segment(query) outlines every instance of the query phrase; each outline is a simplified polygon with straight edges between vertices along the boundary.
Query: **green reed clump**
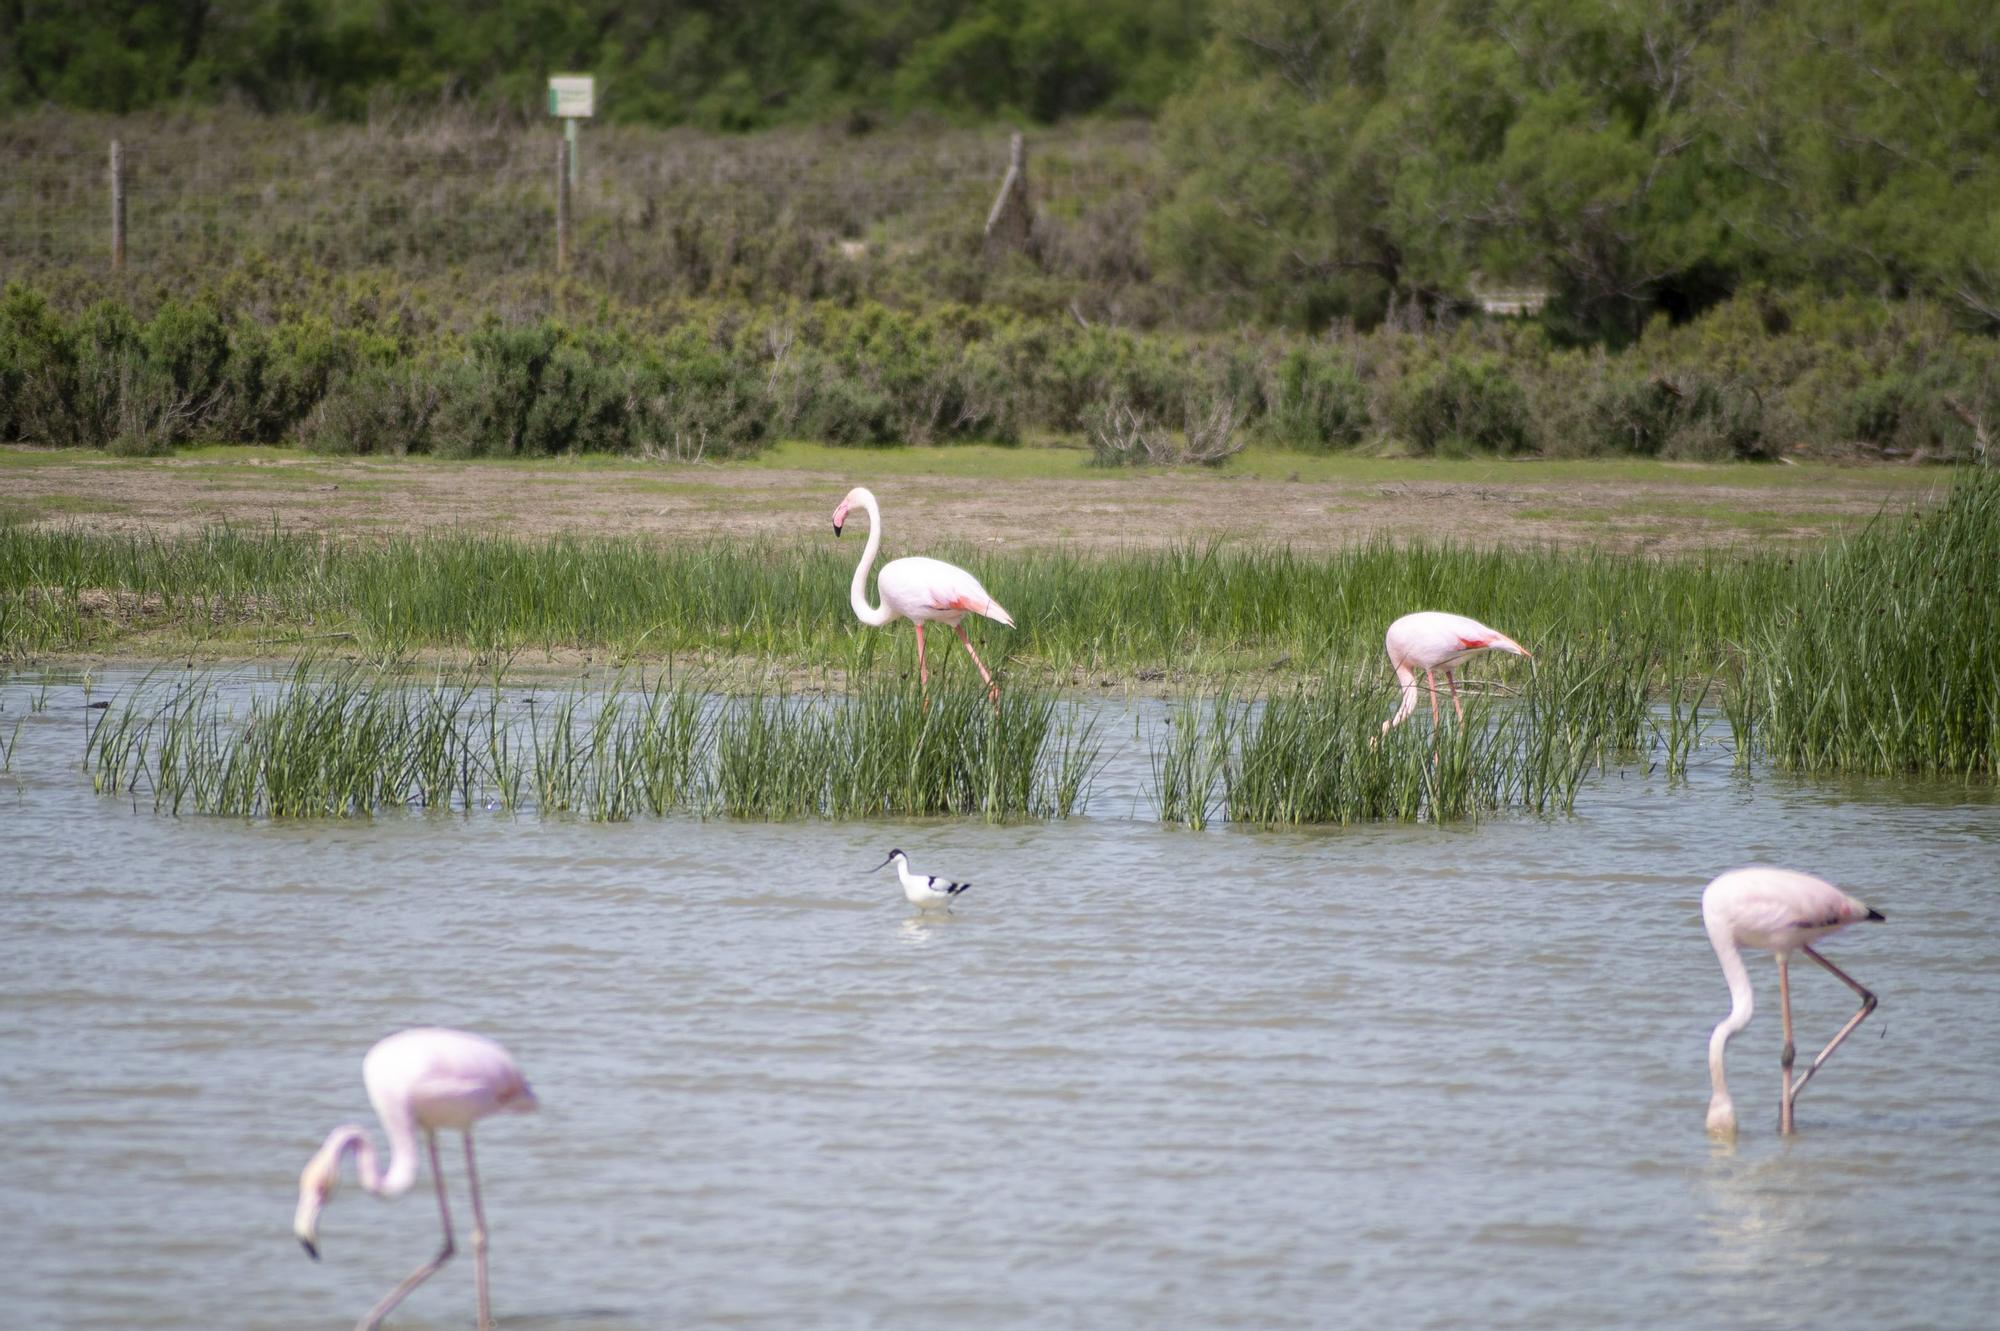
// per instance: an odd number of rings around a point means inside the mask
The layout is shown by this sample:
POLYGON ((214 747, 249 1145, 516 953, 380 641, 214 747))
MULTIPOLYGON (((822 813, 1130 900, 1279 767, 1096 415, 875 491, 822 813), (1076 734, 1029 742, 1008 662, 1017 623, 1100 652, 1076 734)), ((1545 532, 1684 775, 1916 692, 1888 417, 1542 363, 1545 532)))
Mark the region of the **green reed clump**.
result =
POLYGON ((955 814, 1000 817, 1067 817, 1086 801, 1100 751, 1091 722, 1075 718, 1047 694, 1008 693, 994 709, 980 690, 941 688, 926 701, 913 685, 869 677, 848 697, 823 699, 770 694, 722 700, 687 680, 666 677, 515 699, 496 687, 446 680, 419 687, 387 672, 351 666, 325 671, 306 662, 274 687, 227 696, 219 682, 205 676, 158 691, 144 685, 91 732, 85 760, 100 793, 150 793, 156 810, 248 817, 352 817, 401 806, 460 812, 487 805, 604 820, 680 812, 766 818, 955 814))
POLYGON ((1758 626, 1749 643, 1746 685, 1758 695, 1763 750, 1779 765, 1797 771, 1907 772, 1959 776, 1992 776, 2000 748, 2000 559, 2000 471, 1981 469, 1961 474, 1945 504, 1896 524, 1880 524, 1802 559, 1797 602, 1758 626))
POLYGON ((1224 770, 1225 805, 1231 821, 1267 825, 1475 819, 1516 802, 1519 781, 1513 717, 1479 695, 1468 699, 1463 720, 1448 712, 1436 728, 1419 719, 1384 732, 1379 690, 1352 687, 1336 679, 1280 691, 1243 716, 1236 756, 1224 770))
POLYGON ((1243 713, 1225 686, 1209 697, 1184 700, 1172 707, 1164 722, 1166 734, 1155 734, 1150 749, 1154 801, 1161 819, 1197 830, 1207 827, 1216 808, 1218 782, 1224 780, 1234 752, 1234 738, 1243 713))
POLYGON ((1646 650, 1586 642, 1558 644, 1514 672, 1526 677, 1497 688, 1462 686, 1464 717, 1457 717, 1448 695, 1439 699, 1440 719, 1433 725, 1424 706, 1400 728, 1381 730, 1393 702, 1360 662, 1348 663, 1315 683, 1278 688, 1259 702, 1199 698, 1176 705, 1152 749, 1154 799, 1162 819, 1200 828, 1210 820, 1216 787, 1229 820, 1260 825, 1476 819, 1504 809, 1543 815, 1571 813, 1583 778, 1592 769, 1661 751, 1671 773, 1683 771, 1693 739, 1693 704, 1657 720, 1646 701, 1650 659, 1646 650))
POLYGON ((732 816, 777 818, 816 815, 838 818, 979 814, 990 818, 1068 816, 1086 799, 1099 748, 1091 723, 1070 718, 1057 722, 1058 705, 1052 695, 1022 690, 1004 691, 995 707, 983 689, 939 687, 926 696, 907 682, 866 675, 847 696, 824 699, 759 694, 738 700, 722 714, 716 737, 717 807, 732 816))

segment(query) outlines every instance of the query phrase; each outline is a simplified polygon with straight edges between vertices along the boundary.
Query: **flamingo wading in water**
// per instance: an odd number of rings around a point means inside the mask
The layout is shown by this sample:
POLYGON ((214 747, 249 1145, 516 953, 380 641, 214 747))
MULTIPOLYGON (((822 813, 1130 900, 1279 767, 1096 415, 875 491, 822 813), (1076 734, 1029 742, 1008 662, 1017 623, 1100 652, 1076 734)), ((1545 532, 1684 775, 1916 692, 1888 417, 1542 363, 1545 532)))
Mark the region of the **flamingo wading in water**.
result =
POLYGON ((378 1196, 390 1199, 410 1190, 418 1171, 417 1132, 423 1133, 435 1182, 444 1234, 442 1250, 383 1297, 360 1321, 356 1331, 373 1331, 400 1302, 455 1254, 453 1232, 436 1140, 439 1129, 456 1129, 463 1135, 472 1215, 478 1324, 481 1331, 492 1327, 487 1278, 487 1238, 474 1162, 472 1127, 477 1120, 495 1113, 533 1111, 537 1100, 510 1055, 497 1043, 474 1034, 443 1028, 414 1028, 390 1035, 373 1046, 363 1060, 363 1082, 390 1144, 388 1171, 380 1171, 374 1147, 363 1127, 351 1124, 335 1128, 301 1172, 294 1232, 310 1257, 318 1261, 318 1217, 336 1188, 343 1156, 353 1152, 361 1187, 378 1196))
POLYGON ((997 707, 999 689, 971 644, 961 621, 968 613, 981 615, 1013 628, 1014 620, 987 592, 975 576, 956 565, 924 557, 903 557, 883 565, 876 578, 882 605, 872 608, 867 601, 867 574, 880 548, 882 523, 877 499, 866 487, 855 487, 840 501, 833 514, 833 530, 837 538, 850 511, 858 506, 868 514, 870 525, 868 539, 851 584, 851 606, 862 623, 881 627, 898 618, 909 618, 915 629, 919 651, 920 683, 927 688, 928 676, 924 632, 927 621, 949 624, 974 661, 997 707))
POLYGON ((1725 1081, 1725 1052, 1729 1040, 1749 1023, 1753 1010, 1753 990, 1739 948, 1768 949, 1774 956, 1779 978, 1784 1040, 1781 1056, 1782 1089, 1779 1131, 1793 1133, 1793 1107, 1797 1094, 1831 1054, 1877 1005, 1876 996, 1817 952, 1810 944, 1854 922, 1884 920, 1879 912, 1818 877, 1796 871, 1762 866, 1736 869, 1718 876, 1705 889, 1702 900, 1703 921, 1728 984, 1732 1000, 1730 1014, 1715 1027, 1708 1044, 1712 1094, 1707 1116, 1707 1131, 1717 1136, 1734 1136, 1737 1116, 1725 1081), (1795 1056, 1788 973, 1791 952, 1801 951, 1861 996, 1861 1006, 1796 1081, 1791 1075, 1795 1056))
POLYGON ((1452 667, 1478 652, 1498 650, 1529 658, 1531 654, 1513 639, 1468 617, 1439 611, 1424 611, 1404 615, 1393 622, 1386 633, 1386 649, 1402 690, 1401 704, 1393 716, 1382 724, 1383 733, 1403 723, 1415 709, 1418 694, 1415 676, 1421 671, 1428 683, 1434 726, 1439 722, 1434 672, 1442 670, 1450 690, 1455 711, 1461 721, 1464 715, 1456 690, 1452 667))

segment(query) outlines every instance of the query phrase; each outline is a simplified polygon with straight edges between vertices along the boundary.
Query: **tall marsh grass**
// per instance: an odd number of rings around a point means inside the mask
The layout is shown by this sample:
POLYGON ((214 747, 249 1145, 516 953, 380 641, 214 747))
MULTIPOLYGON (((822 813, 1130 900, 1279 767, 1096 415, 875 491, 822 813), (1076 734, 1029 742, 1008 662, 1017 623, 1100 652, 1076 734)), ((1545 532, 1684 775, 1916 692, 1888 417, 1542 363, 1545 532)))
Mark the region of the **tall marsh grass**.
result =
MULTIPOLYGON (((1799 602, 1756 625, 1750 641, 1738 710, 1761 717, 1760 748, 1779 766, 1803 772, 1846 771, 1992 777, 2000 749, 2000 473, 1983 469, 1963 474, 1945 504, 1896 526, 1879 526, 1801 560, 1799 602)), ((1748 748, 1748 725, 1738 741, 1748 748)))
MULTIPOLYGON (((2000 473, 1961 472, 1945 504, 1811 550, 1716 552, 1671 561, 1605 553, 1378 544, 1325 554, 1213 544, 1092 556, 1062 551, 939 551, 970 566, 1013 609, 1018 629, 978 625, 982 650, 1010 677, 1006 697, 1051 683, 1147 676, 1198 693, 1230 679, 1278 689, 1274 724, 1293 725, 1288 683, 1327 680, 1325 707, 1389 710, 1382 627, 1414 606, 1473 612, 1533 647, 1535 669, 1509 659, 1472 668, 1519 691, 1535 744, 1601 762, 1664 738, 1668 768, 1682 767, 1717 709, 1745 761, 1759 752, 1786 769, 1993 776, 2000 728, 2000 473)), ((708 656, 846 672, 858 692, 845 727, 896 726, 909 735, 933 734, 942 716, 905 718, 871 675, 913 672, 913 635, 860 628, 846 607, 850 552, 810 543, 656 547, 636 539, 567 538, 543 544, 461 533, 408 536, 369 546, 289 533, 215 528, 184 536, 115 536, 0 525, 0 659, 157 641, 165 651, 205 643, 217 651, 332 638, 378 662, 430 651, 497 662, 574 650, 640 662, 708 656)), ((1163 748, 1154 784, 1174 821, 1206 822, 1203 794, 1224 772, 1201 728, 1224 729, 1204 702, 1163 748)), ((904 805, 953 812, 971 800, 1013 814, 1049 797, 1024 792, 1019 758, 967 752, 958 776, 911 775, 929 793, 904 805)), ((1008 702, 993 742, 1005 746, 1056 723, 1054 710, 1016 717, 1008 702)), ((739 717, 727 723, 751 763, 766 734, 739 717)), ((948 697, 970 674, 953 654, 943 660, 948 697)), ((861 807, 860 798, 828 790, 809 797, 828 807, 861 807)), ((1307 727, 1316 743, 1349 725, 1323 717, 1307 727)), ((817 718, 800 700, 770 699, 771 708, 817 718)), ((618 743, 610 733, 590 739, 593 753, 618 743)), ((784 742, 804 743, 801 719, 784 742)))
MULTIPOLYGON (((846 599, 854 552, 826 542, 659 545, 640 539, 568 536, 541 543, 461 532, 419 534, 365 545, 298 533, 216 527, 185 535, 112 535, 0 525, 0 655, 100 648, 135 630, 164 629, 201 642, 337 633, 367 655, 388 659, 430 649, 497 655, 576 648, 660 658, 704 651, 818 666, 889 650, 913 656, 910 634, 877 635, 854 624, 846 599)), ((1382 629, 1410 607, 1450 607, 1477 614, 1541 650, 1559 641, 1642 641, 1665 661, 1704 661, 1788 603, 1795 584, 1784 557, 1713 553, 1672 561, 1599 553, 1378 543, 1328 554, 1212 543, 1107 554, 943 547, 934 553, 967 565, 1016 613, 1017 630, 979 628, 982 647, 1059 676, 1170 667, 1183 678, 1275 665, 1315 676, 1334 658, 1379 655, 1382 629)))
MULTIPOLYGON (((1161 819, 1199 829, 1220 809, 1231 821, 1261 825, 1474 819, 1503 810, 1545 815, 1570 813, 1586 773, 1610 762, 1640 759, 1655 750, 1646 684, 1651 666, 1644 653, 1560 647, 1545 654, 1517 687, 1501 692, 1468 690, 1462 721, 1447 708, 1435 728, 1422 717, 1384 734, 1382 725, 1392 703, 1388 690, 1349 669, 1338 670, 1319 680, 1277 689, 1258 702, 1235 702, 1227 691, 1175 708, 1166 732, 1153 737, 1153 795, 1161 819)), ((1669 766, 1684 761, 1687 742, 1667 746, 1669 766)))
POLYGON ((150 797, 156 812, 256 817, 351 817, 404 807, 456 813, 488 807, 608 820, 678 812, 760 818, 970 815, 997 818, 1066 817, 1084 802, 1099 759, 1093 728, 1047 694, 1013 691, 992 708, 983 691, 938 689, 926 700, 900 681, 870 680, 847 696, 824 698, 765 692, 725 699, 692 682, 667 677, 532 694, 447 678, 419 686, 387 672, 351 666, 321 669, 304 662, 271 689, 224 689, 214 676, 134 689, 89 735, 84 760, 99 793, 150 797))

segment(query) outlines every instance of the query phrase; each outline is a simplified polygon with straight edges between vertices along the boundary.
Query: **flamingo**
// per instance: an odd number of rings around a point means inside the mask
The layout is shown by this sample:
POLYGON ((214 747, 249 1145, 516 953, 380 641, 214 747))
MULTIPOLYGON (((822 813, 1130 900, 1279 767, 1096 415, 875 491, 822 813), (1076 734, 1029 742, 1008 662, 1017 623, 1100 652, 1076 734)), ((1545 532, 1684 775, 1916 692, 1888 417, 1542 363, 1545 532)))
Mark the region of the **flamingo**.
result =
POLYGON ((1881 921, 1884 915, 1816 876, 1780 868, 1758 866, 1736 869, 1718 876, 1705 889, 1702 900, 1703 920, 1730 989, 1732 1003, 1729 1015, 1715 1027, 1708 1046, 1712 1096, 1707 1115, 1707 1131, 1720 1137, 1734 1136, 1737 1116, 1725 1080, 1725 1051, 1729 1040, 1749 1023, 1753 1010, 1753 990, 1739 948, 1748 947, 1771 950, 1777 966, 1784 1032, 1780 1133, 1793 1133, 1793 1105, 1797 1094, 1831 1054, 1877 1005, 1876 996, 1817 952, 1810 944, 1856 921, 1881 921), (1795 1054, 1787 968, 1792 951, 1801 951, 1861 996, 1861 1006, 1795 1082, 1791 1076, 1795 1054))
POLYGON ((1405 721, 1415 708, 1417 698, 1416 673, 1421 670, 1428 684, 1434 726, 1440 721, 1433 672, 1441 669, 1450 689, 1455 712, 1464 719, 1451 667, 1481 651, 1499 650, 1530 658, 1530 653, 1513 639, 1468 617, 1439 611, 1424 611, 1404 615, 1392 623, 1386 635, 1387 652, 1402 689, 1401 707, 1382 726, 1383 733, 1405 721))
POLYGON ((379 1172, 374 1148, 364 1127, 352 1124, 335 1127, 301 1173, 294 1231, 309 1256, 318 1261, 317 1230, 319 1214, 337 1188, 342 1157, 353 1151, 361 1187, 378 1196, 391 1199, 410 1189, 418 1171, 416 1131, 423 1130, 445 1233, 441 1251, 378 1301, 357 1326, 357 1331, 372 1331, 413 1290, 455 1254, 452 1227, 435 1135, 440 1129, 456 1129, 463 1135, 472 1214, 478 1324, 481 1331, 492 1328, 487 1282, 487 1238, 474 1162, 472 1127, 477 1120, 495 1113, 533 1111, 538 1103, 513 1059, 499 1044, 475 1034, 443 1028, 414 1028, 390 1035, 373 1046, 362 1061, 363 1081, 390 1145, 387 1173, 379 1172))
POLYGON ((976 664, 997 708, 999 688, 971 645, 961 620, 972 612, 1014 628, 1014 620, 970 572, 946 562, 923 557, 897 558, 882 567, 876 579, 882 605, 874 609, 867 602, 867 573, 879 550, 882 524, 877 499, 867 487, 854 487, 837 506, 833 515, 833 530, 837 538, 851 509, 861 507, 870 519, 870 534, 852 580, 850 601, 855 614, 865 624, 881 627, 900 617, 911 619, 917 636, 921 685, 927 688, 928 676, 924 632, 928 620, 949 624, 976 664))
POLYGON ((894 862, 907 900, 921 910, 941 907, 948 910, 951 900, 971 886, 970 882, 951 882, 936 876, 914 874, 910 871, 907 854, 899 849, 892 849, 886 859, 871 873, 894 862))

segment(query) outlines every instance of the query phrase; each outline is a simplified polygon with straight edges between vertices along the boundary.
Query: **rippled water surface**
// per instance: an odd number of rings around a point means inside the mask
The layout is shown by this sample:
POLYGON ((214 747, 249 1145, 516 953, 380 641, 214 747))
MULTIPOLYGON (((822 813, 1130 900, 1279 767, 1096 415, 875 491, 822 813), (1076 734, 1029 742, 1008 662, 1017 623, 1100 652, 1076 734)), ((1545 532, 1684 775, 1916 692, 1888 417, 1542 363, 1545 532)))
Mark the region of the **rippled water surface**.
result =
MULTIPOLYGON (((657 1328, 1983 1326, 2000 1306, 1999 806, 1988 788, 1740 778, 1705 756, 1686 785, 1630 770, 1592 782, 1572 819, 1294 832, 1178 831, 1153 823, 1140 747, 1114 744, 1088 816, 1061 823, 748 824, 683 818, 604 825, 488 814, 297 825, 171 818, 92 794, 80 761, 87 695, 73 676, 0 681, 0 742, 15 734, 11 772, 0 776, 0 1323, 12 1328, 343 1328, 436 1245, 428 1183, 390 1204, 345 1187, 325 1215, 318 1266, 289 1236, 298 1169, 332 1125, 369 1117, 359 1057, 377 1037, 407 1024, 458 1024, 502 1038, 532 1077, 544 1112, 489 1121, 479 1135, 498 1317, 505 1327, 657 1328), (1778 1028, 1773 967, 1751 957, 1761 1007, 1730 1064, 1745 1135, 1732 1150, 1704 1138, 1706 1036, 1729 1002, 1697 913, 1708 876, 1759 859, 1834 875, 1889 915, 1826 946, 1883 1004, 1801 1098, 1799 1137, 1776 1138, 1778 1028), (890 846, 975 885, 949 919, 915 920, 880 861, 890 846)), ((464 1255, 412 1297, 396 1327, 469 1327, 472 1268, 464 1255)), ((1815 1050, 1853 1009, 1848 991, 1807 964, 1794 969, 1801 1045, 1815 1050)), ((448 1139, 445 1165, 463 1223, 462 1158, 448 1139)), ((1134 721, 1107 703, 1106 733, 1130 736, 1134 721)))

